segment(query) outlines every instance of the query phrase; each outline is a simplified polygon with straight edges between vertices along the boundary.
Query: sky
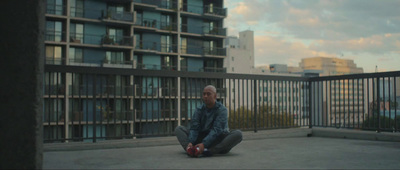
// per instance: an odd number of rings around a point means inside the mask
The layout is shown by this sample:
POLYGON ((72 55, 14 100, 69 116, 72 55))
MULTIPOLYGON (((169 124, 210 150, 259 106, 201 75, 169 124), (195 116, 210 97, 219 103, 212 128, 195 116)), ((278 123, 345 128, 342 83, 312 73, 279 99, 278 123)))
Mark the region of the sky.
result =
POLYGON ((255 60, 256 66, 275 64, 286 64, 289 66, 298 66, 302 58, 306 58, 318 56, 327 57, 334 57, 354 60, 358 67, 362 67, 366 73, 378 71, 379 72, 390 71, 400 71, 400 0, 224 0, 224 5, 228 10, 228 15, 225 20, 224 27, 228 28, 228 36, 238 36, 239 31, 250 30, 254 31, 255 51, 255 60))

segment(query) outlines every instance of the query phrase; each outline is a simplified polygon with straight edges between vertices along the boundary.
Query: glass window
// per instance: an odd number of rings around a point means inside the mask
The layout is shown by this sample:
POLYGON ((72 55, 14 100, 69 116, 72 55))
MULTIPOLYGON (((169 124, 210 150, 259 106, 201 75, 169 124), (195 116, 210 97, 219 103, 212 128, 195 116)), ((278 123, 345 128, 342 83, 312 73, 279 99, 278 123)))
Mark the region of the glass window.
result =
POLYGON ((104 63, 113 64, 123 64, 124 62, 124 56, 123 52, 117 52, 107 51, 106 54, 106 58, 104 62, 104 63))
POLYGON ((58 21, 46 21, 46 40, 49 41, 53 41, 60 42, 62 39, 62 22, 58 21))
POLYGON ((187 39, 183 37, 181 39, 181 52, 182 54, 186 54, 187 52, 187 39))
POLYGON ((84 4, 83 0, 70 0, 70 7, 71 5, 70 13, 71 17, 83 17, 84 11, 84 4))
POLYGON ((46 64, 55 64, 60 65, 62 62, 62 48, 59 46, 46 46, 46 64))
POLYGON ((72 63, 76 62, 77 63, 82 63, 83 61, 83 50, 80 48, 70 48, 69 53, 69 62, 72 63))

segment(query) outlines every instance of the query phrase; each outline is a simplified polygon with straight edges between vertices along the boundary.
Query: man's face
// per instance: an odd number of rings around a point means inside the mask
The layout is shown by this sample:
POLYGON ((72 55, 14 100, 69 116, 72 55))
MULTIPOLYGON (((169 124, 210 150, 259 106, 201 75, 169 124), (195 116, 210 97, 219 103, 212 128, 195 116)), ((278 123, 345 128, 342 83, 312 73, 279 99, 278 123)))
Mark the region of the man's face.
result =
POLYGON ((209 88, 205 88, 203 91, 203 100, 206 105, 213 105, 215 103, 216 99, 216 94, 209 88))

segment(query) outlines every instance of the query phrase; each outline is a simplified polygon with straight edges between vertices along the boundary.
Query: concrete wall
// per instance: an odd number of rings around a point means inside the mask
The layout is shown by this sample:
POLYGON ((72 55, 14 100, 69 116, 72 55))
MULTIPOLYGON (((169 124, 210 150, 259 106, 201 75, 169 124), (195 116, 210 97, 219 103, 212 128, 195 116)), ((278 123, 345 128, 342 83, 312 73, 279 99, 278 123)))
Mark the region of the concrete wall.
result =
POLYGON ((0 28, 0 48, 1 58, 0 67, 2 71, 1 78, 0 106, 1 110, 0 119, 0 169, 41 169, 43 157, 42 151, 43 141, 42 110, 43 100, 42 96, 44 60, 44 37, 45 19, 44 15, 46 6, 44 0, 34 0, 24 1, 6 0, 1 2, 0 9, 1 13, 0 18, 2 26, 0 28))

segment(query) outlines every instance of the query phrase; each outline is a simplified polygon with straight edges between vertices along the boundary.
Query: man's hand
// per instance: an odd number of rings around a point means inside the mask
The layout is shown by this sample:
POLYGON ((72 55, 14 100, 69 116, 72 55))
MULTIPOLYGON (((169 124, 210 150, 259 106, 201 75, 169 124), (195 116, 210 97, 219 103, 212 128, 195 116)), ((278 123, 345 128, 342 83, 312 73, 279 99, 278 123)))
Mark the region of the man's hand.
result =
POLYGON ((193 147, 193 144, 191 143, 189 143, 187 147, 188 148, 193 147))
POLYGON ((198 153, 201 154, 202 154, 204 150, 204 144, 202 143, 198 144, 195 146, 198 147, 200 152, 198 153))

